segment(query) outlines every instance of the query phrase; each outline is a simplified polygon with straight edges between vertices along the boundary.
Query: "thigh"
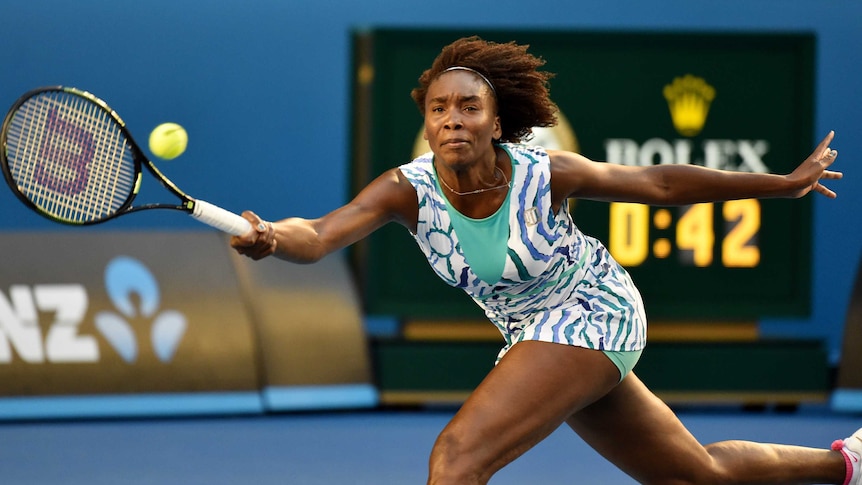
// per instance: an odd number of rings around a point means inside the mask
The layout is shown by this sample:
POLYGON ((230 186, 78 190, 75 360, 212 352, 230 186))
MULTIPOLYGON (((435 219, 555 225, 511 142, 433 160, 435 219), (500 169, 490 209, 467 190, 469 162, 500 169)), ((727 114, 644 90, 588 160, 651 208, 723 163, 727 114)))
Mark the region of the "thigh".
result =
POLYGON ((618 387, 596 402, 574 414, 566 420, 570 427, 598 452, 626 473, 642 483, 673 483, 676 479, 682 483, 697 482, 697 478, 710 473, 712 460, 707 451, 685 427, 668 406, 646 388, 634 373, 630 373, 618 387))
POLYGON ((473 465, 486 467, 492 473, 522 454, 560 426, 567 417, 603 396, 619 382, 619 373, 615 365, 600 351, 547 342, 523 341, 513 346, 474 391, 440 436, 448 439, 439 441, 446 443, 457 442, 459 453, 468 456, 473 465))

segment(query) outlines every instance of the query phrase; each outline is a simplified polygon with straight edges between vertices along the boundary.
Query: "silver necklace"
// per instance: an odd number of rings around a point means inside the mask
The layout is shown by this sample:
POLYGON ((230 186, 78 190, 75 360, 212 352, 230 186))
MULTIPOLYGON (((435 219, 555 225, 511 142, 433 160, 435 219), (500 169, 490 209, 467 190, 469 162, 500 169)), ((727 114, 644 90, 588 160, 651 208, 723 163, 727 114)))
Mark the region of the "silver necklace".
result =
POLYGON ((504 188, 509 188, 511 184, 507 178, 506 178, 505 174, 499 167, 495 166, 496 171, 499 171, 502 176, 506 182, 502 185, 474 190, 465 192, 459 192, 455 190, 447 184, 443 178, 438 173, 438 180, 450 191, 456 195, 461 196, 471 195, 499 189, 504 188))

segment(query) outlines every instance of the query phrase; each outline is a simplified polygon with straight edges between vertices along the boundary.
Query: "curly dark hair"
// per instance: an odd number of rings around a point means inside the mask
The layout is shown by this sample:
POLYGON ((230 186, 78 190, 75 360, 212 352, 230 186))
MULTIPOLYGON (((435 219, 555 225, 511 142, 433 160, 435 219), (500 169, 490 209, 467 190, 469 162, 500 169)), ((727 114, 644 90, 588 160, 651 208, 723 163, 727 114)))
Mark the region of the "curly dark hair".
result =
POLYGON ((519 45, 514 42, 498 43, 484 40, 475 35, 459 39, 443 48, 429 69, 425 70, 419 78, 419 86, 411 90, 411 96, 424 117, 426 96, 430 84, 447 69, 456 66, 467 67, 482 73, 495 87, 497 108, 502 128, 501 142, 520 142, 529 139, 533 127, 548 127, 556 125, 557 106, 549 97, 549 80, 554 77, 553 73, 538 70, 546 61, 526 52, 530 45, 519 45))

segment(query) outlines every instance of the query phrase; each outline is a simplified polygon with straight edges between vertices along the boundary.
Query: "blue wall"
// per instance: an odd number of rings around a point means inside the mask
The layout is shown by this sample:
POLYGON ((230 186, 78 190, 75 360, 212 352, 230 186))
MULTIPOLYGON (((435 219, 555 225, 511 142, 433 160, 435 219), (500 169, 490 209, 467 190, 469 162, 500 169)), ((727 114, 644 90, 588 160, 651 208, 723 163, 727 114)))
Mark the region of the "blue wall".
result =
MULTIPOLYGON (((159 165, 185 191, 236 211, 251 207, 264 217, 317 216, 347 200, 350 122, 350 35, 355 29, 380 26, 679 31, 806 31, 818 34, 815 139, 834 128, 840 168, 847 171, 847 179, 830 184, 840 194, 836 202, 819 198, 815 205, 813 276, 813 313, 809 319, 761 322, 765 334, 825 337, 830 342, 833 359, 837 359, 849 295, 860 257, 862 184, 857 162, 862 150, 859 87, 862 71, 861 3, 856 0, 764 0, 695 2, 687 0, 622 1, 540 0, 525 6, 524 0, 498 0, 494 2, 387 0, 364 2, 321 0, 138 1, 81 0, 77 2, 8 0, 0 6, 4 26, 0 31, 0 64, 5 72, 0 85, 0 103, 11 104, 22 92, 40 85, 65 84, 88 90, 110 102, 142 143, 156 124, 169 120, 183 124, 190 133, 190 148, 180 159, 159 165)), ((0 230, 64 230, 29 213, 7 190, 0 190, 0 230)), ((199 228, 183 214, 142 214, 109 223, 108 227, 199 228)), ((151 194, 162 195, 159 188, 149 183, 142 192, 151 194)))

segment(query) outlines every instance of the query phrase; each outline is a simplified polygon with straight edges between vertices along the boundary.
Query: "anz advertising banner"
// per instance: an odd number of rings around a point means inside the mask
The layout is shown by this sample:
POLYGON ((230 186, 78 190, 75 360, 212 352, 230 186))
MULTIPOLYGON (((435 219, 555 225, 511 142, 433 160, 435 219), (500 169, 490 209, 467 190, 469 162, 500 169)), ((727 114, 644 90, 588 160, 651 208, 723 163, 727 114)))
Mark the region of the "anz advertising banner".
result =
POLYGON ((146 233, 110 233, 83 230, 46 233, 3 234, 4 256, 0 265, 0 416, 27 416, 80 414, 83 405, 95 414, 180 413, 184 411, 205 412, 251 412, 260 410, 254 331, 243 301, 223 236, 211 233, 150 232, 146 233), (46 399, 63 396, 64 400, 46 399))
POLYGON ((121 232, 81 228, 70 231, 0 234, 3 257, 0 261, 0 420, 57 417, 232 414, 284 411, 374 407, 377 401, 359 303, 344 261, 338 254, 306 267, 273 260, 255 262, 233 253, 224 235, 213 231, 177 232, 121 232))

